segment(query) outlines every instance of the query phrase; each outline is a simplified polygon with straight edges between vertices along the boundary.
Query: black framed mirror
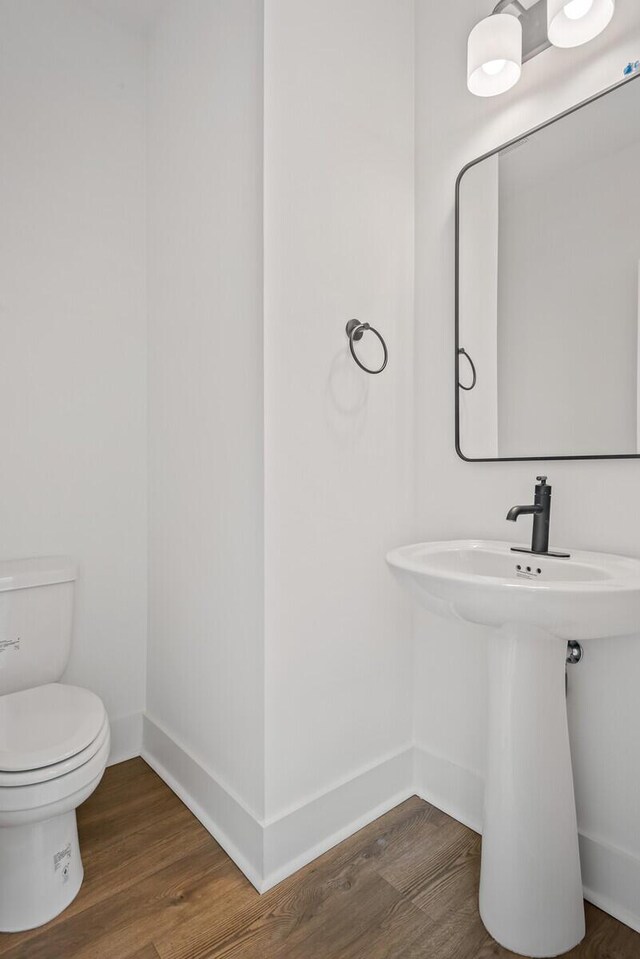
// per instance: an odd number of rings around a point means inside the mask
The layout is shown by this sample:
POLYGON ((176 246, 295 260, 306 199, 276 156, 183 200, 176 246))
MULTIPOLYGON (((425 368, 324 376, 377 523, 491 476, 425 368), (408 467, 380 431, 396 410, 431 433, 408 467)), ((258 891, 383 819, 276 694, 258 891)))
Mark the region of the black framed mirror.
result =
POLYGON ((466 461, 639 458, 640 454, 640 76, 636 74, 463 167, 456 184, 456 329, 455 344, 456 450, 466 461))

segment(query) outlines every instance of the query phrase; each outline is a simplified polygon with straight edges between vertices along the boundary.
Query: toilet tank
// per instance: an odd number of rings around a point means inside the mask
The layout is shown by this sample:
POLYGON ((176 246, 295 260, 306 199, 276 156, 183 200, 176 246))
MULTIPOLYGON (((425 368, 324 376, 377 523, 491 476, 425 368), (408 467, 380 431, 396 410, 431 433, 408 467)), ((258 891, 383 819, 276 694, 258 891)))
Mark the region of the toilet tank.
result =
POLYGON ((74 584, 76 577, 76 564, 67 557, 46 557, 20 560, 0 561, 0 695, 60 680, 70 656, 74 584))

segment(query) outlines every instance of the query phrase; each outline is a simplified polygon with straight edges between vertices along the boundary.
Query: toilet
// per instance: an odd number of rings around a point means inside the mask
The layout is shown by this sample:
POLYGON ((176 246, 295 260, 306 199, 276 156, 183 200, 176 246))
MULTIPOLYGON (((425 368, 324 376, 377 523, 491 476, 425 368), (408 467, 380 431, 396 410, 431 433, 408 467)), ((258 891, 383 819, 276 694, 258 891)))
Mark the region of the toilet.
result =
POLYGON ((69 659, 76 569, 74 562, 63 556, 0 562, 0 932, 16 932, 41 926, 63 911, 77 895, 84 877, 77 832, 76 808, 90 796, 101 780, 110 753, 110 727, 101 698, 86 689, 59 683, 69 659))

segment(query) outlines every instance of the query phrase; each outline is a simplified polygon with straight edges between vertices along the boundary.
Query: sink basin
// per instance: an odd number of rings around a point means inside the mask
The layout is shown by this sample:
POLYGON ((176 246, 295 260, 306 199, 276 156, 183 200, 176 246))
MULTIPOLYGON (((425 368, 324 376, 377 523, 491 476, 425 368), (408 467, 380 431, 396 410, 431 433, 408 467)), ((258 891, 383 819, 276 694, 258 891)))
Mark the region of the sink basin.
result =
POLYGON ((418 602, 437 615, 493 627, 488 652, 489 698, 481 876, 479 908, 486 928, 502 946, 527 957, 552 957, 572 949, 584 936, 585 927, 574 791, 567 720, 565 684, 567 642, 631 634, 640 631, 640 561, 613 555, 574 551, 567 560, 512 551, 510 543, 466 540, 412 545, 390 551, 386 561, 418 602))
POLYGON ((509 543, 467 540, 461 541, 427 543, 403 547, 389 552, 387 561, 411 589, 415 597, 431 611, 488 626, 500 627, 506 623, 535 625, 565 640, 581 640, 636 633, 640 619, 640 561, 618 556, 588 552, 574 551, 568 560, 513 552, 509 543))

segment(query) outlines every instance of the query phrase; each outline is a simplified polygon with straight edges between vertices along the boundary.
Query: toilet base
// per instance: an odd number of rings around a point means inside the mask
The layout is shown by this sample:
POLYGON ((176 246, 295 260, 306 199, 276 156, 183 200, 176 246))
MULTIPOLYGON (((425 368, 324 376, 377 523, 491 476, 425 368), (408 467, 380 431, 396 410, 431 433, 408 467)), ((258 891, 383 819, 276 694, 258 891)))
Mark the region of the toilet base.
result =
POLYGON ((35 928, 48 922, 64 910, 78 894, 83 880, 83 867, 79 848, 75 808, 63 814, 50 819, 18 826, 0 827, 0 932, 9 933, 35 928))

